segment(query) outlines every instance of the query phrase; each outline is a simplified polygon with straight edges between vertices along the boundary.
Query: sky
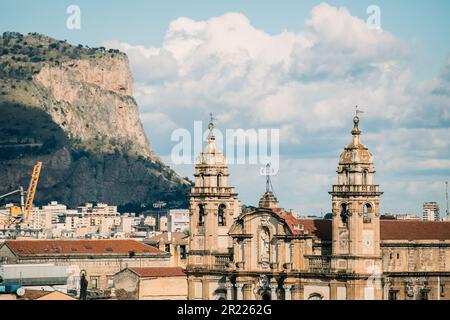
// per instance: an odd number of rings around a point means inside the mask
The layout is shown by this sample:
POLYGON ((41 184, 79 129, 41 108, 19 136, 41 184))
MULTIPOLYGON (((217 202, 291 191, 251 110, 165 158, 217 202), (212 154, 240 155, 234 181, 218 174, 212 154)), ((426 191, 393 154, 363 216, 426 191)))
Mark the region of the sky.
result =
MULTIPOLYGON (((37 32, 59 39, 67 39, 69 43, 117 48, 127 53, 134 79, 134 92, 146 133, 155 151, 182 176, 192 177, 193 165, 174 165, 170 153, 176 142, 171 141, 171 133, 179 127, 193 131, 194 121, 201 120, 206 127, 211 111, 215 116, 217 129, 280 128, 280 162, 278 174, 272 177, 272 184, 282 206, 307 215, 330 211, 331 199, 328 192, 336 181, 336 169, 340 153, 351 140, 351 130, 355 104, 365 111, 361 116, 362 140, 374 155, 377 182, 383 191, 382 212, 421 214, 423 201, 438 201, 443 214, 445 210, 444 181, 450 180, 450 31, 450 1, 163 1, 48 1, 0 0, 0 31, 37 32), (81 30, 71 30, 66 27, 68 5, 79 5, 81 12, 81 30), (381 15, 381 29, 375 30, 366 27, 368 5, 378 5, 381 15)), ((243 203, 255 205, 264 191, 264 177, 259 174, 260 165, 230 165, 231 180, 243 203)))

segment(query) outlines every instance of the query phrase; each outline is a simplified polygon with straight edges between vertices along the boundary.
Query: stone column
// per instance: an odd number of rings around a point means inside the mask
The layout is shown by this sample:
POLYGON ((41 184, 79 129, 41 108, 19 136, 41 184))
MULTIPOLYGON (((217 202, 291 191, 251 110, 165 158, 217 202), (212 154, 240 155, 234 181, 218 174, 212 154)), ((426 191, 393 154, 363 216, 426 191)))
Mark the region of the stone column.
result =
POLYGON ((231 282, 227 282, 225 286, 226 286, 227 290, 227 300, 233 300, 233 295, 232 288, 234 287, 232 283, 231 282))
POLYGON ((282 286, 284 287, 283 288, 285 292, 285 300, 291 300, 291 289, 292 285, 290 284, 286 284, 282 286))
POLYGON ((256 295, 256 293, 257 289, 255 284, 251 284, 251 300, 257 300, 256 295))
POLYGON ((244 284, 242 283, 236 283, 235 285, 237 289, 236 298, 236 300, 243 300, 243 288, 244 284))
POLYGON ((275 284, 271 284, 269 287, 271 288, 271 300, 277 300, 277 295, 276 290, 278 287, 279 286, 275 284))
POLYGON ((189 277, 188 280, 188 300, 194 300, 195 298, 195 293, 194 278, 189 277))

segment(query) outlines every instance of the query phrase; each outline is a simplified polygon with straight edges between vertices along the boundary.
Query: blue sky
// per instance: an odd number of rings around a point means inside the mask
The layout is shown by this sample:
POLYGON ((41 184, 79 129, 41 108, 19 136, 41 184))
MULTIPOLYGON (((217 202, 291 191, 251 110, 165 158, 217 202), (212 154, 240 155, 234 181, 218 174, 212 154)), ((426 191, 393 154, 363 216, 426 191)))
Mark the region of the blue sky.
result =
MULTIPOLYGON (((38 32, 60 39, 66 39, 71 43, 80 43, 91 46, 98 46, 104 41, 113 39, 137 45, 159 46, 170 22, 177 18, 184 16, 197 20, 202 20, 229 12, 240 12, 246 15, 255 27, 260 28, 271 34, 278 33, 283 30, 300 31, 304 29, 303 23, 313 6, 317 5, 320 1, 301 0, 275 1, 237 1, 233 0, 223 1, 194 0, 186 1, 151 1, 137 0, 133 1, 103 0, 90 1, 16 0, 1 0, 0 31, 11 30, 24 33, 31 32, 38 32), (82 30, 69 30, 64 26, 67 17, 66 8, 73 3, 81 7, 82 13, 82 30)), ((347 7, 353 15, 366 19, 366 8, 373 4, 380 6, 382 17, 382 27, 403 40, 415 44, 418 49, 415 68, 419 76, 427 77, 434 75, 442 66, 450 50, 449 34, 450 22, 448 15, 450 11, 450 2, 445 0, 420 1, 416 0, 376 1, 353 0, 355 1, 327 1, 330 5, 347 7)))
MULTIPOLYGON (((273 178, 275 189, 282 205, 305 214, 329 211, 330 198, 327 192, 334 181, 339 153, 350 140, 351 121, 356 103, 362 105, 366 111, 361 122, 363 139, 374 155, 378 181, 384 191, 382 210, 401 213, 420 213, 422 201, 439 201, 444 212, 443 181, 450 179, 450 36, 450 1, 327 1, 325 5, 317 1, 147 1, 2 1, 0 7, 0 31, 37 32, 78 44, 119 48, 128 54, 135 82, 135 92, 145 129, 156 152, 170 164, 171 132, 178 127, 192 129, 194 119, 207 121, 209 112, 213 111, 218 117, 218 126, 224 128, 281 128, 281 161, 279 174, 273 178), (368 5, 378 5, 381 10, 381 33, 365 30, 364 25, 368 5), (81 30, 67 30, 66 25, 66 9, 71 3, 81 7, 81 30), (233 32, 233 25, 239 29, 239 33, 233 32)), ((236 166, 231 168, 232 180, 244 203, 255 204, 264 188, 264 179, 257 174, 257 168, 236 166)), ((182 176, 191 176, 194 169, 190 165, 173 166, 182 176)))

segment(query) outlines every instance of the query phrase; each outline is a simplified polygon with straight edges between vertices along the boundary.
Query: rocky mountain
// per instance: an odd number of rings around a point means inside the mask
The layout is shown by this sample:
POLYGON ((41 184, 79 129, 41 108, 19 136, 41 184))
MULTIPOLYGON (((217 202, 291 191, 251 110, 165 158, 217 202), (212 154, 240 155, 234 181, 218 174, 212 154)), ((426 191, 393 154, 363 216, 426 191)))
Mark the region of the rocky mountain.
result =
POLYGON ((54 199, 73 207, 85 202, 104 202, 117 205, 125 210, 141 210, 149 207, 157 200, 166 201, 172 207, 187 205, 188 180, 183 179, 161 161, 153 151, 140 122, 137 104, 133 97, 133 84, 127 56, 117 50, 76 46, 38 34, 22 35, 18 33, 5 32, 0 38, 0 195, 15 189, 20 185, 27 187, 33 164, 42 160, 43 166, 36 196, 35 203, 40 205, 54 199))

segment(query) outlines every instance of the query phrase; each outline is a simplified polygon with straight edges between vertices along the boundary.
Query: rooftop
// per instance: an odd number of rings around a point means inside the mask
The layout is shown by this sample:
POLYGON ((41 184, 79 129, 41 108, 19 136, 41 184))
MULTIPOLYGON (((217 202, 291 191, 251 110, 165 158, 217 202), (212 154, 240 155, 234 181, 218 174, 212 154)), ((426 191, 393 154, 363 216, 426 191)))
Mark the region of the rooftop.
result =
POLYGON ((185 233, 181 232, 170 232, 170 241, 169 238, 169 232, 163 232, 163 233, 153 236, 143 241, 146 243, 153 244, 159 244, 161 241, 165 243, 175 243, 184 245, 188 243, 188 237, 185 233))
POLYGON ((49 255, 83 255, 87 254, 92 255, 105 255, 130 254, 131 251, 135 254, 163 255, 167 255, 167 253, 153 247, 134 240, 6 240, 2 246, 5 245, 18 256, 49 255))
MULTIPOLYGON (((450 222, 434 221, 399 220, 380 220, 380 237, 381 241, 396 240, 450 240, 450 222)), ((277 212, 278 215, 285 220, 290 230, 295 235, 299 235, 303 233, 299 226, 303 226, 303 230, 318 239, 328 241, 332 240, 332 220, 318 219, 298 219, 292 215, 282 212, 277 212)))
POLYGON ((130 268, 128 269, 135 273, 139 276, 144 278, 149 277, 167 277, 182 276, 186 276, 186 275, 181 267, 144 267, 140 268, 136 267, 137 268, 130 268))

